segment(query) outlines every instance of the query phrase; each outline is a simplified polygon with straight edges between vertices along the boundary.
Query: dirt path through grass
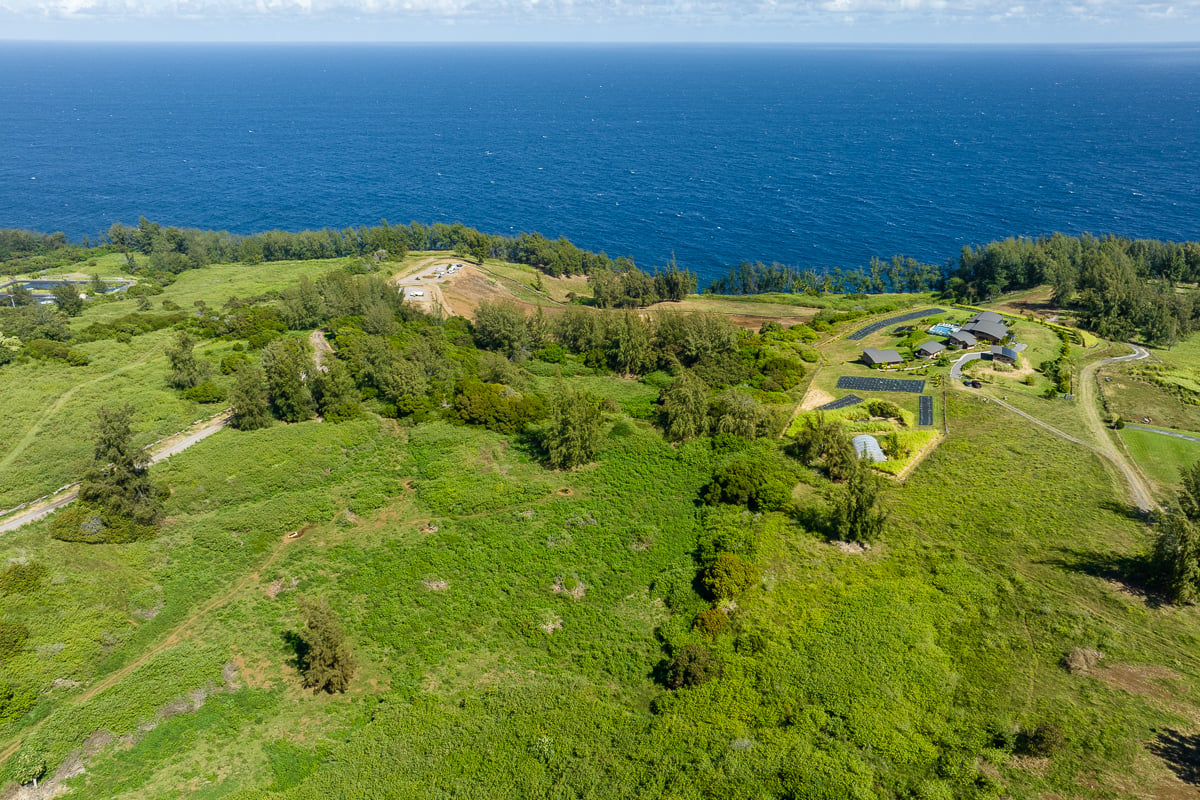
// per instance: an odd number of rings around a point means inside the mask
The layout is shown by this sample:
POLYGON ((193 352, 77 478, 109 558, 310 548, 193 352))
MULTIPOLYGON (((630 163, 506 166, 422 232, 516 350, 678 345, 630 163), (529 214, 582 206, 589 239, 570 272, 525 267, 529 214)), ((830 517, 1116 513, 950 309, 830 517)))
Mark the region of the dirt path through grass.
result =
POLYGON ((1127 456, 1123 449, 1117 447, 1100 415, 1096 374, 1099 368, 1112 363, 1144 359, 1149 356, 1149 351, 1134 345, 1128 345, 1134 349, 1129 355, 1095 361, 1083 367, 1080 372, 1078 388, 1080 404, 1083 410, 1085 420, 1097 444, 1100 453, 1116 465, 1126 477, 1133 502, 1144 512, 1151 512, 1160 509, 1148 483, 1136 466, 1127 456))
POLYGON ((23 453, 34 440, 51 417, 58 412, 75 393, 80 389, 108 379, 142 365, 160 350, 156 347, 145 352, 134 361, 108 373, 96 377, 72 387, 57 398, 39 417, 14 447, 0 462, 0 471, 11 465, 13 461, 23 453))
MULTIPOLYGON (((259 581, 262 573, 275 561, 289 543, 300 540, 284 536, 257 568, 246 575, 228 590, 210 599, 197 610, 176 626, 157 644, 123 667, 105 677, 78 696, 67 701, 65 705, 78 706, 89 701, 99 694, 115 686, 158 654, 176 644, 194 628, 200 621, 244 591, 251 583, 259 581)), ((6 762, 29 736, 40 728, 49 715, 23 732, 23 736, 0 752, 0 764, 6 762)))

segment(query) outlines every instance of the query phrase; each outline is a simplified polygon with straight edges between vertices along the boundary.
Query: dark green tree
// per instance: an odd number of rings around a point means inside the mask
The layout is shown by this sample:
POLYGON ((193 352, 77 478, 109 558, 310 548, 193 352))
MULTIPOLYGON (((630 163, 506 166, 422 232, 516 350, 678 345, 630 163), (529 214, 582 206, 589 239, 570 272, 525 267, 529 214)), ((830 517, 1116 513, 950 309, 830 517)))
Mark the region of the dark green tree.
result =
POLYGON ((831 496, 831 520, 833 531, 842 541, 870 542, 882 532, 887 516, 880 506, 881 480, 872 473, 868 465, 861 460, 854 463, 844 486, 834 489, 831 496))
POLYGON ((667 438, 673 440, 685 440, 705 434, 708 429, 709 387, 692 372, 684 370, 678 378, 662 391, 661 404, 667 438))
POLYGON ((273 340, 264 350, 262 360, 272 409, 277 417, 288 422, 297 422, 310 419, 315 412, 315 405, 309 384, 315 371, 315 366, 309 346, 305 340, 294 338, 273 340))
POLYGON ((167 382, 171 387, 182 390, 190 389, 203 382, 211 376, 211 365, 197 357, 194 352, 195 342, 187 332, 182 330, 177 333, 175 341, 165 349, 170 369, 167 382))
POLYGON ((118 407, 100 407, 97 411, 96 436, 93 459, 81 482, 79 496, 82 502, 100 510, 105 526, 112 528, 131 523, 138 526, 153 526, 157 522, 160 511, 158 492, 150 480, 148 455, 133 444, 132 418, 135 412, 133 405, 118 407))
POLYGON ((663 678, 667 687, 673 689, 699 686, 720 675, 720 663, 707 648, 697 644, 685 644, 666 664, 663 673, 663 678))
POLYGON ((320 413, 327 422, 341 422, 360 416, 362 412, 357 389, 344 363, 333 356, 327 356, 325 360, 325 371, 317 371, 314 381, 313 392, 320 413))
POLYGON ((613 369, 620 373, 627 375, 642 374, 651 367, 653 352, 649 327, 638 314, 632 311, 613 313, 608 319, 606 330, 608 360, 613 369))
POLYGON ((301 598, 300 607, 305 620, 304 626, 296 637, 297 659, 303 685, 313 690, 314 694, 324 691, 330 693, 343 692, 347 689, 355 671, 355 664, 342 627, 325 599, 315 600, 301 598))
POLYGON ((61 311, 71 317, 77 317, 82 311, 84 302, 80 295, 78 288, 73 283, 63 281, 51 286, 51 291, 58 306, 61 311))
POLYGON ((253 430, 269 426, 272 421, 265 374, 260 366, 254 363, 244 363, 237 369, 230 397, 233 412, 230 425, 239 430, 253 430))
POLYGON ((549 464, 554 468, 567 469, 592 461, 599 443, 603 416, 596 397, 569 389, 562 389, 554 399, 550 419, 542 437, 549 464))
POLYGON ((499 352, 511 358, 523 351, 528 343, 528 330, 524 313, 516 304, 502 301, 497 302, 483 301, 476 310, 475 321, 475 337, 478 344, 482 348, 499 352))
POLYGON ((11 298, 11 305, 16 306, 29 306, 34 305, 36 301, 31 291, 23 284, 15 284, 6 289, 11 298))

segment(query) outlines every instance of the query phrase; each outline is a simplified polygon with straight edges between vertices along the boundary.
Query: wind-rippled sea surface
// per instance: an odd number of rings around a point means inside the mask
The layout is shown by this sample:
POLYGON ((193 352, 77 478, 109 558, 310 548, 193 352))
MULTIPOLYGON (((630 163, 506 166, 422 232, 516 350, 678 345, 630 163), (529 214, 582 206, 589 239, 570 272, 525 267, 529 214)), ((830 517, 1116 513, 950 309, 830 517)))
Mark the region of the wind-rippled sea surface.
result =
POLYGON ((279 46, 18 44, 0 43, 0 226, 94 235, 118 220, 132 225, 140 215, 165 223, 239 232, 418 221, 459 221, 489 232, 539 231, 651 267, 675 256, 707 280, 741 260, 779 261, 801 267, 855 266, 897 253, 941 263, 967 245, 1012 235, 1091 232, 1180 240, 1200 237, 1200 48, 850 48, 711 46, 279 46))

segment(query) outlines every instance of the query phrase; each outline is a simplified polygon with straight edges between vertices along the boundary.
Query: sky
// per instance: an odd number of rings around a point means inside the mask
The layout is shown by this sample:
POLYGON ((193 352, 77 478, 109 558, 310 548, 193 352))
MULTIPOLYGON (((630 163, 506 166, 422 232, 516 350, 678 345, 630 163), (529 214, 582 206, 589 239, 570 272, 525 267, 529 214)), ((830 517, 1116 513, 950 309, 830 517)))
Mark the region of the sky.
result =
POLYGON ((1200 0, 806 0, 0 0, 0 40, 291 42, 703 42, 944 43, 1103 43, 1200 41, 1200 0))

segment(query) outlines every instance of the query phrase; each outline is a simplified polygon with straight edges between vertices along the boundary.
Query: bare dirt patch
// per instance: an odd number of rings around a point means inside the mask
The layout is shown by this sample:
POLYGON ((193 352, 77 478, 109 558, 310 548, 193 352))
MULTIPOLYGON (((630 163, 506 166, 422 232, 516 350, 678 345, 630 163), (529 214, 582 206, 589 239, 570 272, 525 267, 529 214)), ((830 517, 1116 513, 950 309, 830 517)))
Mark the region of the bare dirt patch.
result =
POLYGON ((841 541, 837 541, 832 544, 842 552, 847 554, 858 555, 865 553, 871 549, 871 545, 867 543, 841 541))
POLYGON ((836 400, 833 395, 813 385, 806 394, 799 408, 800 412, 809 411, 836 400))
MULTIPOLYGON (((1092 672, 1096 677, 1108 686, 1157 701, 1167 707, 1179 710, 1177 702, 1184 679, 1182 675, 1166 667, 1155 665, 1114 664, 1092 672)), ((1187 716, 1195 716, 1195 709, 1191 709, 1192 713, 1187 716)))
POLYGON ((586 595, 586 587, 583 582, 574 577, 558 577, 554 582, 551 588, 554 593, 566 595, 575 600, 580 600, 586 595))
POLYGON ((447 581, 439 579, 423 579, 422 584, 426 590, 433 591, 444 591, 448 589, 449 585, 447 581))
POLYGON ((539 626, 547 635, 551 635, 557 631, 563 629, 563 621, 561 617, 555 614, 547 615, 543 623, 539 626))
POLYGON ((574 495, 574 491, 569 487, 561 487, 556 492, 558 495, 566 497, 574 495))
POLYGON ((1099 651, 1091 648, 1073 648, 1064 658, 1062 664, 1068 673, 1075 675, 1090 675, 1103 658, 1103 654, 1099 651))
POLYGON ((278 578, 265 588, 264 592, 269 599, 275 599, 280 593, 294 589, 298 586, 299 578, 293 577, 286 581, 282 578, 278 578))

